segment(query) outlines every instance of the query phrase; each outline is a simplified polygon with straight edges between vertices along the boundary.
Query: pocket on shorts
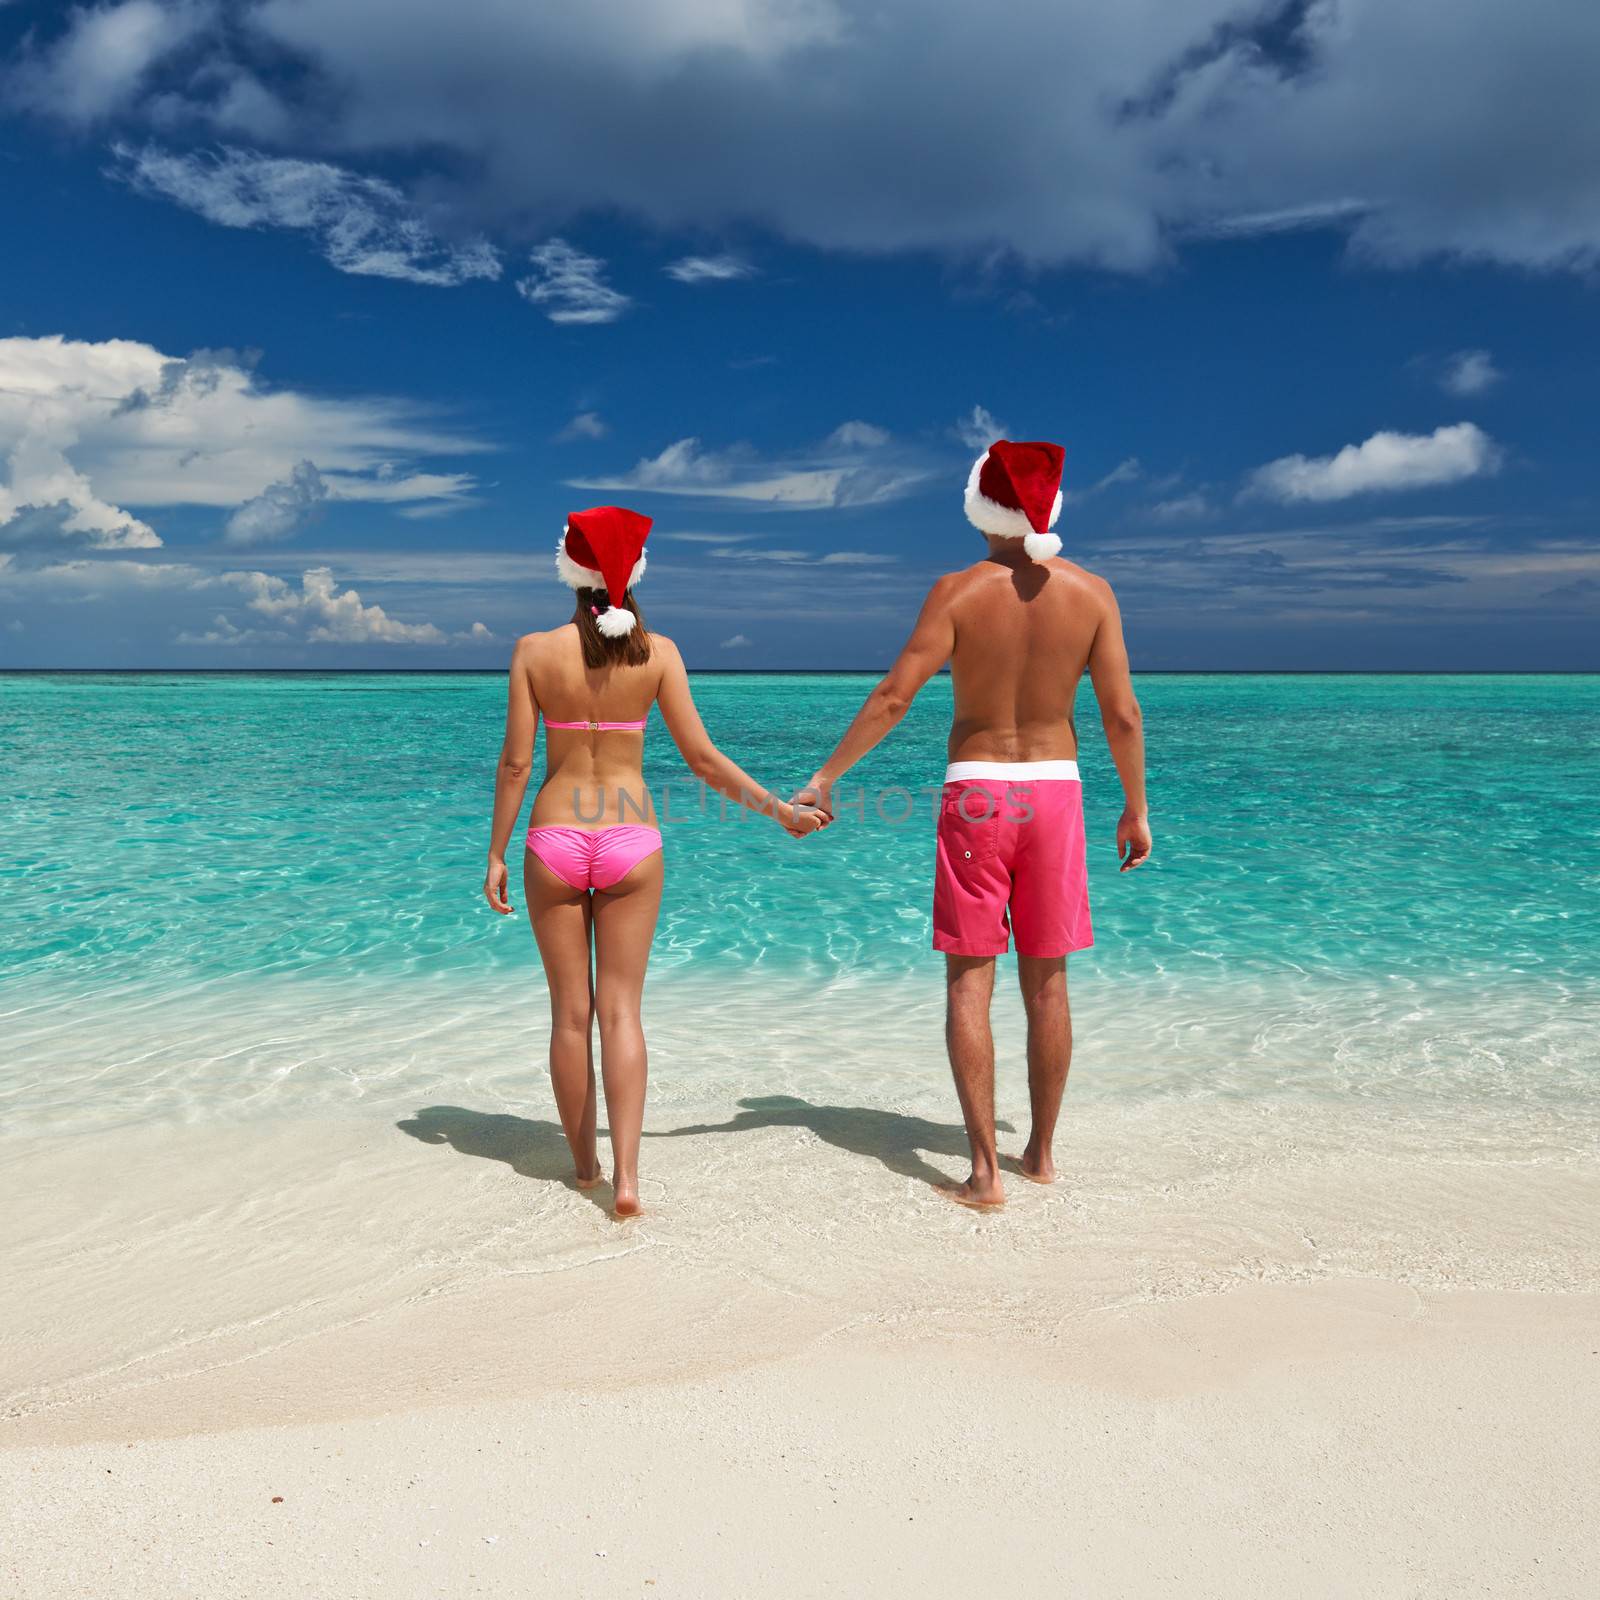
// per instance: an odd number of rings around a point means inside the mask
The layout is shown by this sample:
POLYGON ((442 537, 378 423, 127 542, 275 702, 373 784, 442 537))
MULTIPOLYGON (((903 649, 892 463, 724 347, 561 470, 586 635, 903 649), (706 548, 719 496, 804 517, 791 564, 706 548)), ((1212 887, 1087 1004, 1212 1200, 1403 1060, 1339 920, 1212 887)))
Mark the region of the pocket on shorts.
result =
POLYGON ((948 857, 957 865, 992 861, 997 853, 1002 804, 1000 797, 980 787, 965 785, 947 785, 942 793, 938 835, 948 857))

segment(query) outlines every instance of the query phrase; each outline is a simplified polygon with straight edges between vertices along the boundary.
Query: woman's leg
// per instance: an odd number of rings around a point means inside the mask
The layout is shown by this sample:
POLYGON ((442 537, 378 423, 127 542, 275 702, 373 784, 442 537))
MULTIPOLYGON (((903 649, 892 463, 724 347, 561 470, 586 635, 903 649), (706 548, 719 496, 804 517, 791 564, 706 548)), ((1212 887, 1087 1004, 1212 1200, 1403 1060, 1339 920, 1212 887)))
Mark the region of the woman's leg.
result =
POLYGON ((531 921, 549 985, 551 1006, 550 1073, 558 1114, 573 1156, 578 1186, 588 1189, 601 1180, 596 1137, 596 1088, 592 1047, 594 996, 591 971, 591 909, 589 892, 572 887, 530 852, 525 852, 524 889, 531 921))
POLYGON ((597 971, 595 998, 600 1030, 603 1081, 614 1160, 614 1204, 619 1217, 639 1213, 637 1166, 647 1077, 647 1055, 641 1017, 642 990, 660 905, 663 879, 663 858, 656 850, 608 890, 595 891, 593 915, 597 971))

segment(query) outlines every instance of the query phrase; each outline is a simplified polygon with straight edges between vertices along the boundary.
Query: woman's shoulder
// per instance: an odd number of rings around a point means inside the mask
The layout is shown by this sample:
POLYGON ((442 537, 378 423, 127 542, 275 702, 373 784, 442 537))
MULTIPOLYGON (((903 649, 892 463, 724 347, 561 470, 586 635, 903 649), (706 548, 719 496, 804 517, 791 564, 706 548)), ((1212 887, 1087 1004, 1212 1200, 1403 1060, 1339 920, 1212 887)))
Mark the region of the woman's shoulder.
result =
POLYGON ((515 641, 513 653, 524 656, 538 653, 560 643, 565 638, 576 634, 576 626, 569 622, 547 630, 533 631, 520 635, 515 641))

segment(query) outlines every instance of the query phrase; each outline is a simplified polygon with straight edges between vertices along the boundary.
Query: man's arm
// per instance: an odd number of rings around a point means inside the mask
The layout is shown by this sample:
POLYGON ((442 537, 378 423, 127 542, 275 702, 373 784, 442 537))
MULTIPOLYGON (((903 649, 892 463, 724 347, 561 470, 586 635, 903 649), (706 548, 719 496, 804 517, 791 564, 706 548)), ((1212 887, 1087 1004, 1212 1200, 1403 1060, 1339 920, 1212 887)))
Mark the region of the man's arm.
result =
POLYGON ((1123 872, 1140 865, 1149 857, 1152 842, 1147 813, 1142 716, 1133 688, 1119 609, 1110 585, 1105 586, 1103 613, 1088 657, 1088 668, 1110 750, 1125 792, 1125 807, 1117 829, 1118 854, 1123 872))
POLYGON ((918 692, 951 657, 955 641, 951 604, 959 575, 949 575, 938 580, 928 594, 909 639, 892 667, 870 694, 834 750, 806 787, 819 795, 822 808, 832 811, 831 790, 843 775, 878 744, 903 717, 918 692))

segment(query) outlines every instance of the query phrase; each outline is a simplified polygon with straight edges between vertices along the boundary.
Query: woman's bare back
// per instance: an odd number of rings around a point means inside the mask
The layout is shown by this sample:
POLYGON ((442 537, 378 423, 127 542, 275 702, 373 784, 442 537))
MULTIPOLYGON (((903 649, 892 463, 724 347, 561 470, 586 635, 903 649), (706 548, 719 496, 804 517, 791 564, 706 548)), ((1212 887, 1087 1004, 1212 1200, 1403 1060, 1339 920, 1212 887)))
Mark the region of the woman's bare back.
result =
POLYGON ((643 733, 633 730, 553 729, 551 722, 637 722, 646 720, 659 692, 662 670, 658 650, 643 664, 611 663, 593 669, 585 664, 578 629, 571 623, 544 633, 530 635, 525 642, 530 690, 546 726, 546 777, 533 802, 531 823, 595 828, 620 823, 655 825, 654 805, 642 774, 643 733))

